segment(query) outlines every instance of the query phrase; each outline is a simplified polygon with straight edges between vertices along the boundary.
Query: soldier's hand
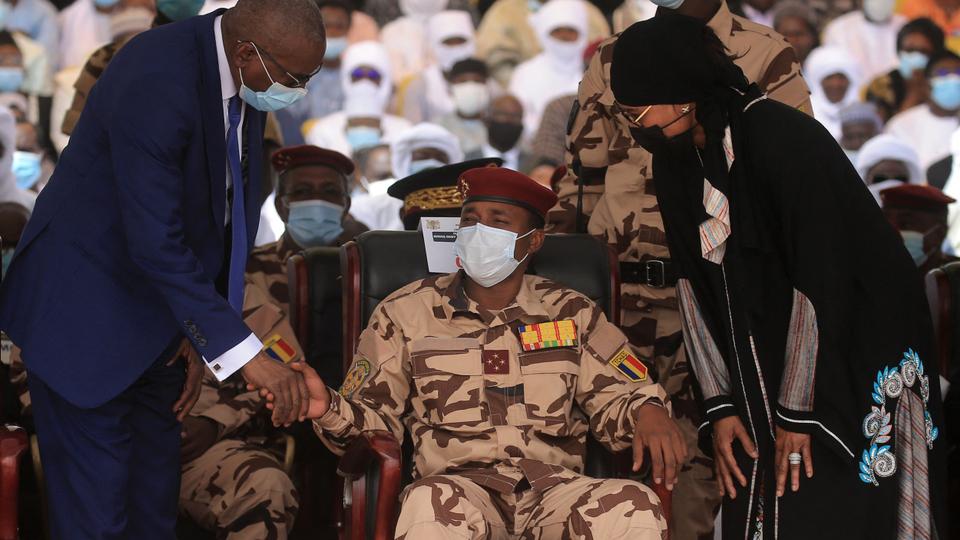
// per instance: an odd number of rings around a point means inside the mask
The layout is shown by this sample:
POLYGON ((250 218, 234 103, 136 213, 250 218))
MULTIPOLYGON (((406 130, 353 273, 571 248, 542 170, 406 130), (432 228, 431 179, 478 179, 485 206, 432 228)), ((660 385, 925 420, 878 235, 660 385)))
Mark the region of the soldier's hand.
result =
POLYGON ((214 420, 204 417, 189 416, 183 422, 181 435, 182 439, 181 448, 181 463, 187 463, 194 460, 205 452, 216 443, 219 435, 219 424, 214 420))
POLYGON ((740 470, 733 452, 733 440, 738 440, 748 455, 754 459, 758 459, 759 455, 755 447, 739 417, 734 415, 713 422, 713 440, 715 468, 718 480, 720 495, 728 495, 733 500, 736 496, 736 488, 733 480, 733 476, 742 486, 747 487, 747 479, 740 470))
POLYGON ((677 476, 682 465, 686 461, 687 449, 682 435, 676 424, 669 416, 665 408, 655 404, 648 404, 640 407, 636 415, 634 431, 633 450, 634 461, 633 470, 638 472, 643 464, 645 450, 649 450, 654 481, 659 484, 666 480, 667 489, 672 490, 677 481, 677 476))
POLYGON ((243 378, 248 382, 248 390, 260 390, 260 395, 267 399, 267 408, 273 411, 272 419, 275 426, 284 425, 288 426, 298 419, 303 420, 307 411, 309 393, 302 377, 286 365, 279 362, 260 352, 257 356, 246 364, 242 369, 243 378))
POLYGON ((304 362, 296 362, 291 364, 291 368, 302 374, 309 393, 309 406, 306 415, 307 419, 315 419, 319 418, 325 414, 329 408, 330 402, 330 395, 326 386, 315 370, 304 362))
POLYGON ((182 423, 199 398, 204 370, 205 368, 198 354, 189 340, 184 338, 176 353, 167 365, 172 365, 178 360, 183 359, 185 365, 186 377, 182 391, 180 396, 173 406, 173 410, 178 420, 182 423))

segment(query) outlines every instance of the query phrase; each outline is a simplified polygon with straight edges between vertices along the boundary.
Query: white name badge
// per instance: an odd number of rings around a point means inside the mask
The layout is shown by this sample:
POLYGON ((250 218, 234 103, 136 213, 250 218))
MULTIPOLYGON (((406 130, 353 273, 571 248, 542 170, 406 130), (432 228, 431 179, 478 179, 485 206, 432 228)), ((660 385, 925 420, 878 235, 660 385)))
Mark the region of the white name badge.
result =
POLYGON ((421 217, 420 226, 423 237, 429 272, 434 273, 451 273, 459 270, 456 260, 455 244, 460 217, 421 217))

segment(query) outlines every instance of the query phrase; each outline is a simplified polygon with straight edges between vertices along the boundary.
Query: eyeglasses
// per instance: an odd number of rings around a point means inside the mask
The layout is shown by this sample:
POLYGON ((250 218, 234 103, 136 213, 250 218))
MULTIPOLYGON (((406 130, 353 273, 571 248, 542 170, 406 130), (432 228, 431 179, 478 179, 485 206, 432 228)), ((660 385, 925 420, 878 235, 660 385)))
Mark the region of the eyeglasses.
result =
POLYGON ((950 75, 960 75, 960 68, 951 69, 942 68, 932 71, 932 77, 944 77, 950 75))
POLYGON ((294 82, 293 87, 304 88, 307 82, 321 70, 322 66, 318 67, 315 71, 309 74, 302 74, 294 75, 274 58, 267 50, 261 47, 254 42, 249 40, 238 40, 238 43, 249 43, 253 45, 257 53, 263 57, 266 57, 269 61, 280 69, 288 78, 294 82))
MULTIPOLYGON (((634 115, 620 107, 619 108, 621 112, 626 118, 628 122, 638 127, 642 128, 644 127, 641 123, 642 119, 647 115, 654 106, 655 105, 649 105, 638 115, 634 117, 634 115)), ((683 105, 680 110, 680 115, 676 118, 665 125, 661 126, 661 129, 671 126, 689 114, 694 108, 690 105, 683 105)))
POLYGON ((367 79, 379 85, 382 79, 382 74, 377 70, 373 68, 357 67, 351 71, 350 75, 352 80, 355 81, 363 79, 367 79))

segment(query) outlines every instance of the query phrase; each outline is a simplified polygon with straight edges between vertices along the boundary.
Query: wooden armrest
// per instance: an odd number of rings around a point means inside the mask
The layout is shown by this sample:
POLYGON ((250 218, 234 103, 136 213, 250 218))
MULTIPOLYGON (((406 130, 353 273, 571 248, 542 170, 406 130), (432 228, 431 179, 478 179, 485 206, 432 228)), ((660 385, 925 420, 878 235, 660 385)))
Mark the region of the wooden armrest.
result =
POLYGON ((401 474, 401 445, 391 433, 384 431, 363 432, 351 442, 338 465, 338 474, 345 478, 346 488, 351 495, 345 500, 345 513, 350 524, 348 538, 372 538, 376 540, 388 540, 393 538, 397 513, 401 474), (370 494, 372 500, 368 501, 367 493, 373 470, 377 481, 376 491, 370 494), (368 524, 373 530, 373 535, 367 535, 368 524))
MULTIPOLYGON (((668 528, 672 527, 672 491, 667 489, 665 483, 658 484, 654 483, 651 486, 652 491, 658 496, 660 500, 661 510, 665 520, 668 524, 668 528)), ((664 540, 669 539, 669 530, 664 538, 664 540)))
POLYGON ((18 536, 18 521, 19 461, 20 457, 28 447, 27 432, 18 426, 9 425, 0 427, 0 540, 15 540, 18 536))
POLYGON ((363 433, 352 441, 338 463, 338 474, 348 479, 353 480, 366 476, 373 466, 377 466, 381 473, 381 479, 385 478, 382 474, 392 475, 395 468, 399 486, 399 477, 401 457, 401 445, 391 433, 384 431, 372 431, 363 433))

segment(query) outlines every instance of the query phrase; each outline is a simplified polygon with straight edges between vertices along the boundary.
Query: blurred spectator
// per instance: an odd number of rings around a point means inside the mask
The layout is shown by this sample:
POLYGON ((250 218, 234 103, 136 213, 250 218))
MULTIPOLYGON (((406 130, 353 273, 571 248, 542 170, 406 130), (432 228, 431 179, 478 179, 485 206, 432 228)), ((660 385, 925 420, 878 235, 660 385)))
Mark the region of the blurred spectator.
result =
POLYGON ((944 32, 929 19, 921 18, 909 22, 902 27, 897 38, 898 67, 870 82, 866 90, 866 100, 876 104, 882 117, 886 121, 899 112, 925 102, 928 98, 929 84, 925 75, 925 69, 930 57, 944 49, 944 32))
POLYGON ((399 5, 404 15, 386 24, 381 30, 381 41, 387 50, 390 58, 394 83, 400 87, 429 65, 432 61, 427 31, 427 23, 430 18, 447 7, 448 0, 402 0, 399 5))
POLYGON ((950 137, 960 124, 958 117, 960 110, 960 57, 948 51, 944 51, 931 58, 925 72, 930 84, 930 96, 926 103, 908 109, 894 116, 887 124, 886 131, 910 143, 919 155, 920 163, 923 170, 950 154, 950 137))
POLYGON ((825 27, 822 40, 824 45, 842 47, 858 62, 863 80, 868 81, 896 67, 898 63, 896 43, 899 30, 907 22, 904 17, 894 13, 894 0, 863 0, 863 9, 840 16, 825 27))
POLYGON ((857 155, 864 144, 882 131, 882 123, 875 106, 869 103, 854 103, 840 110, 839 115, 842 135, 839 142, 853 165, 857 162, 857 155))
POLYGON ((806 2, 816 15, 820 27, 824 26, 834 19, 842 15, 857 10, 860 4, 860 0, 805 0, 806 2))
POLYGON ((880 205, 880 191, 906 183, 913 184, 926 184, 916 151, 904 141, 892 135, 882 134, 868 141, 860 150, 856 164, 856 169, 876 200, 880 205))
POLYGON ((16 122, 16 151, 13 157, 12 166, 18 187, 22 189, 37 192, 41 191, 51 176, 55 165, 48 152, 41 147, 35 125, 25 120, 16 122))
MULTIPOLYGON (((405 131, 390 141, 391 166, 396 178, 403 178, 419 172, 462 161, 464 156, 454 135, 436 124, 421 123, 405 131)), ((389 196, 387 190, 396 180, 391 179, 370 183, 367 187, 369 193, 357 195, 354 199, 350 212, 358 221, 373 230, 404 230, 400 215, 403 203, 399 200, 389 196)))
POLYGON ((390 62, 385 48, 379 42, 367 41, 348 46, 342 57, 342 85, 345 98, 343 110, 328 115, 318 120, 306 131, 305 140, 312 145, 333 150, 351 156, 355 150, 378 145, 386 138, 393 137, 411 126, 407 120, 386 113, 393 87, 390 62))
MULTIPOLYGON (((398 0, 366 0, 363 4, 364 12, 370 16, 376 23, 381 28, 404 15, 404 13, 398 0)), ((442 9, 466 11, 470 13, 475 22, 478 18, 474 8, 474 3, 470 0, 449 0, 442 9)))
POLYGON ((58 60, 59 69, 82 66, 89 56, 100 47, 110 42, 112 37, 110 29, 110 15, 121 8, 121 0, 77 0, 61 12, 59 17, 60 37, 60 52, 58 60))
POLYGON ((486 127, 483 121, 483 116, 490 103, 491 94, 488 82, 488 72, 485 63, 475 59, 467 59, 456 63, 448 74, 454 107, 454 111, 439 118, 437 123, 455 135, 458 139, 465 154, 470 154, 480 149, 487 139, 486 127))
POLYGON ((549 103, 544 110, 539 128, 531 143, 531 151, 535 166, 547 166, 552 169, 564 164, 564 156, 566 148, 567 126, 571 112, 576 99, 576 94, 569 94, 555 98, 549 103))
POLYGON ((8 268, 12 259, 16 246, 20 239, 32 212, 20 204, 11 202, 0 202, 0 240, 2 240, 2 273, 0 276, 6 276, 8 268))
POLYGON ((784 37, 792 46, 801 65, 805 62, 811 51, 819 46, 819 31, 817 27, 815 14, 809 6, 797 0, 788 0, 778 3, 774 13, 774 29, 784 37))
MULTIPOLYGON (((774 24, 773 20, 774 10, 777 0, 741 0, 739 7, 742 11, 742 15, 754 22, 772 28, 774 24)), ((737 12, 732 1, 731 9, 737 12)))
MULTIPOLYGON (((0 34, 9 34, 10 40, 4 37, 0 38, 0 43, 5 42, 9 44, 11 39, 20 56, 23 73, 23 80, 19 90, 28 96, 48 98, 53 94, 54 89, 52 73, 53 66, 45 48, 25 34, 19 31, 0 30, 0 34)), ((35 121, 39 120, 38 104, 32 102, 28 108, 28 115, 35 121)), ((6 23, 0 19, 0 29, 6 23)))
POLYGON ((960 53, 960 4, 955 0, 903 0, 900 4, 900 12, 908 19, 929 18, 942 29, 946 37, 946 47, 956 53, 960 53))
POLYGON ((0 6, 0 20, 6 20, 4 26, 8 29, 22 32, 40 45, 45 49, 47 58, 51 66, 57 65, 57 60, 59 53, 59 32, 56 8, 47 0, 12 0, 3 2, 3 6, 0 6), (10 11, 5 15, 1 12, 8 10, 10 11))
POLYGON ((612 21, 613 32, 616 34, 623 31, 634 23, 651 18, 655 15, 658 6, 649 0, 626 0, 613 12, 612 21))
POLYGON ((450 80, 450 71, 457 62, 470 58, 475 54, 474 27, 469 14, 463 11, 443 11, 431 17, 427 24, 430 53, 434 60, 408 82, 399 93, 396 111, 412 122, 436 122, 440 117, 455 111, 450 80))
POLYGON ((947 234, 948 206, 956 201, 935 187, 924 185, 902 185, 883 190, 880 195, 884 214, 903 239, 905 247, 910 254, 922 274, 958 259, 945 255, 942 250, 947 234))
POLYGON ((14 117, 7 109, 0 108, 0 203, 9 202, 19 204, 32 212, 37 194, 18 187, 13 168, 14 153, 16 152, 16 140, 17 132, 14 117))
POLYGON ((814 116, 820 122, 839 140, 841 135, 839 115, 840 109, 858 100, 858 89, 861 79, 858 64, 843 48, 823 46, 811 52, 804 66, 804 73, 810 83, 812 105, 814 116))
MULTIPOLYGON (((519 64, 532 58, 543 50, 542 43, 530 22, 530 15, 549 3, 543 3, 536 0, 497 0, 484 16, 477 30, 477 44, 478 56, 486 62, 491 71, 491 76, 503 87, 508 87, 514 70, 519 64)), ((610 29, 602 13, 592 4, 585 2, 586 16, 576 26, 586 24, 587 31, 585 43, 608 37, 610 33, 610 29)))
POLYGON ((356 164, 356 169, 354 175, 354 184, 351 191, 351 196, 355 197, 361 194, 369 192, 369 184, 394 178, 392 170, 389 145, 382 144, 373 147, 365 148, 356 152, 353 158, 356 164))
POLYGON ((510 93, 520 100, 524 109, 524 131, 532 137, 540 125, 540 118, 547 103, 556 97, 576 92, 583 75, 583 54, 587 44, 587 3, 583 0, 551 0, 530 18, 544 51, 516 67, 509 87, 510 93))
POLYGON ((514 96, 504 95, 493 100, 486 115, 485 123, 488 135, 486 143, 482 148, 467 155, 466 159, 493 158, 499 158, 503 160, 503 167, 522 172, 528 172, 531 166, 531 157, 521 149, 521 143, 524 126, 523 122, 524 112, 522 104, 514 96))
POLYGON ((0 31, 0 94, 5 94, 20 93, 23 85, 24 79, 23 59, 20 51, 14 41, 12 34, 6 31, 0 31))
POLYGON ((0 107, 8 108, 18 122, 27 120, 29 105, 27 97, 21 93, 6 93, 0 92, 0 107))

